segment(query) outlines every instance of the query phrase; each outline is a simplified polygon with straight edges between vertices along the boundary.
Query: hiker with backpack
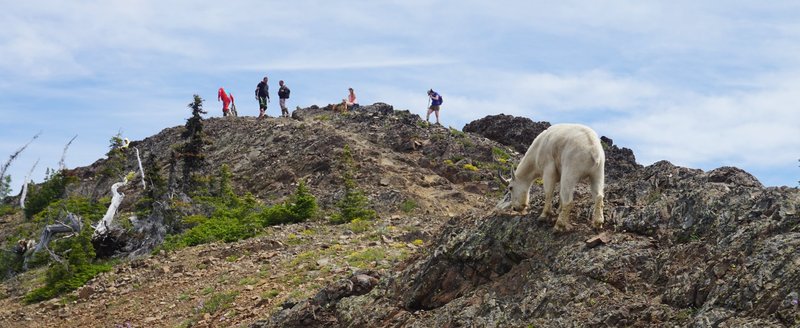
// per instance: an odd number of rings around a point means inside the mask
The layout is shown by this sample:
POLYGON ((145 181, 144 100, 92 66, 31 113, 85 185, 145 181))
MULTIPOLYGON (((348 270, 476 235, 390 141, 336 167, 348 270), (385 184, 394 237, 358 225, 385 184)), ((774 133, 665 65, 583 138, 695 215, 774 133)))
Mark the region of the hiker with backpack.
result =
POLYGON ((431 113, 435 113, 436 120, 436 124, 440 124, 439 121, 439 115, 440 107, 443 103, 443 99, 441 95, 431 89, 427 93, 431 104, 428 109, 426 117, 426 122, 430 123, 429 122, 429 118, 431 113))
POLYGON ((268 77, 265 76, 261 82, 259 82, 255 90, 255 96, 259 103, 259 110, 260 112, 258 118, 262 118, 262 117, 266 116, 267 105, 269 102, 269 96, 268 77))
POLYGON ((223 102, 223 106, 222 110, 223 112, 223 116, 228 116, 230 115, 230 111, 229 107, 233 102, 233 97, 227 93, 226 92, 223 87, 220 87, 218 91, 218 102, 221 101, 223 102))
POLYGON ((286 106, 286 99, 288 99, 290 95, 290 89, 285 85, 283 80, 280 80, 279 83, 279 91, 278 89, 279 102, 281 109, 283 118, 284 117, 289 117, 289 112, 286 106))

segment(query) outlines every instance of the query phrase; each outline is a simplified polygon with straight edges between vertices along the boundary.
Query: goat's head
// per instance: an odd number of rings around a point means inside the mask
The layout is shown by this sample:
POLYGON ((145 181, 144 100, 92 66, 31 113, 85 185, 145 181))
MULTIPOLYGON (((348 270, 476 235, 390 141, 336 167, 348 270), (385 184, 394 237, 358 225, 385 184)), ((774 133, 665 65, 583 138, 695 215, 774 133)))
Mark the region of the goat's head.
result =
POLYGON ((500 173, 500 178, 507 186, 506 192, 503 198, 497 203, 496 208, 501 209, 506 209, 510 208, 519 212, 524 212, 528 205, 529 199, 529 192, 530 186, 518 179, 515 174, 515 168, 512 168, 511 173, 511 178, 504 178, 500 173))

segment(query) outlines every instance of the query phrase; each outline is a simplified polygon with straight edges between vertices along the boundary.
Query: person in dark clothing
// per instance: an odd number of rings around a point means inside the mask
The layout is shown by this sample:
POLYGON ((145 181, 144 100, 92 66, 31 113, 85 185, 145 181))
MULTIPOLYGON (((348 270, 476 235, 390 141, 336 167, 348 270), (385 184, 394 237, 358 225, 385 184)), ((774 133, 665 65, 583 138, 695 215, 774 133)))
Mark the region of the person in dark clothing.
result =
POLYGON ((267 115, 266 114, 267 106, 269 102, 269 96, 268 77, 265 76, 261 82, 260 81, 255 90, 255 96, 259 103, 259 108, 260 112, 258 118, 261 118, 267 115))
POLYGON ((286 106, 286 99, 288 99, 290 95, 290 89, 285 85, 283 80, 280 80, 279 83, 280 89, 279 87, 278 94, 280 102, 279 102, 281 109, 283 118, 284 117, 289 117, 289 112, 287 107, 286 106))
POLYGON ((431 104, 428 109, 426 117, 426 121, 429 122, 429 118, 431 113, 435 113, 436 124, 439 124, 439 115, 440 107, 443 102, 442 97, 436 92, 431 89, 427 92, 431 104))

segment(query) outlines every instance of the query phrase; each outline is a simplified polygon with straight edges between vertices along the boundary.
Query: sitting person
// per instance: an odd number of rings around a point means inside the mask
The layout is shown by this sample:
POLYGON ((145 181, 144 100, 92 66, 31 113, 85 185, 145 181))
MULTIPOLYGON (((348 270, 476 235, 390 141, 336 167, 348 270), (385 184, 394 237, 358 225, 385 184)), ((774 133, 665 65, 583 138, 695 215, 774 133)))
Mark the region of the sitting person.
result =
POLYGON ((346 103, 347 110, 352 110, 359 107, 359 105, 355 94, 353 88, 349 88, 349 94, 347 99, 344 99, 345 105, 346 103))

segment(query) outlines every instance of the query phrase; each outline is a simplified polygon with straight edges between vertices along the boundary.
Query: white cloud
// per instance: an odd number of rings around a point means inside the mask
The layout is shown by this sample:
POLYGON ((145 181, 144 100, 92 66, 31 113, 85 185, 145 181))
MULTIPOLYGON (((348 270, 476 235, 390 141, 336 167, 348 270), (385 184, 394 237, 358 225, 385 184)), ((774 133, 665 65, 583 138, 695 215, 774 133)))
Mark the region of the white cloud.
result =
MULTIPOLYGON (((643 163, 666 159, 685 166, 741 165, 746 169, 797 169, 800 112, 791 107, 800 100, 795 94, 800 87, 799 26, 795 18, 799 3, 775 1, 767 3, 674 1, 669 3, 622 0, 589 2, 573 0, 550 3, 538 1, 441 1, 325 2, 305 0, 284 2, 234 1, 57 1, 13 3, 0 12, 4 27, 0 32, 0 95, 0 139, 24 143, 29 130, 67 128, 51 141, 58 146, 75 132, 67 129, 94 130, 103 143, 83 143, 87 163, 104 154, 106 139, 125 123, 131 133, 145 137, 168 126, 182 124, 192 92, 207 96, 206 110, 217 115, 214 91, 222 84, 243 100, 240 111, 255 111, 250 94, 262 71, 273 79, 287 79, 293 91, 292 105, 327 104, 343 97, 348 86, 355 87, 363 105, 381 101, 425 116, 425 90, 432 87, 444 94, 443 123, 457 127, 483 116, 504 113, 554 122, 576 121, 589 124, 621 145, 632 148, 643 163)), ((0 155, 14 150, 0 146, 0 155)))

